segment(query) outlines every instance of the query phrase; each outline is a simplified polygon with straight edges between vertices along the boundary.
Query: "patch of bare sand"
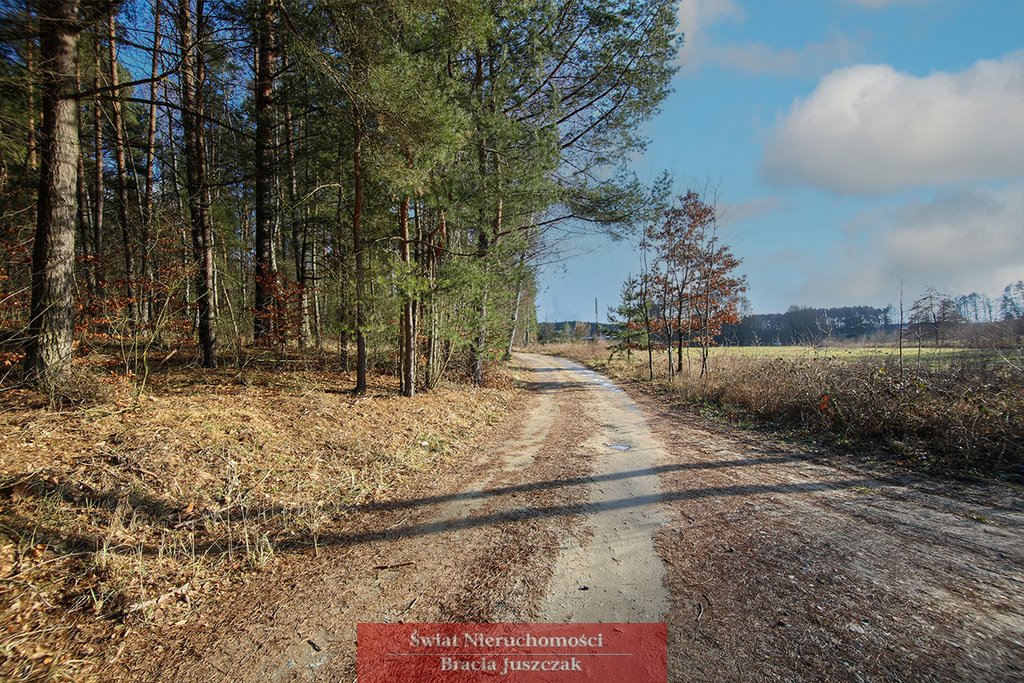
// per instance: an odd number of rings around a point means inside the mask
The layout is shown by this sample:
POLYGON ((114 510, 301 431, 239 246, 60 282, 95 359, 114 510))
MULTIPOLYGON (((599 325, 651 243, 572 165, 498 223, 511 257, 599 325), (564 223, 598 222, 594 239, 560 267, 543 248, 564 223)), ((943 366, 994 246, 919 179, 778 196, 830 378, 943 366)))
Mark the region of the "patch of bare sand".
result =
POLYGON ((666 456, 660 442, 654 438, 636 404, 603 376, 562 358, 524 355, 520 357, 548 373, 550 385, 567 387, 582 386, 588 414, 593 415, 598 425, 582 444, 594 466, 590 479, 579 486, 585 500, 579 511, 589 533, 583 539, 567 539, 559 553, 540 613, 542 620, 557 622, 662 622, 670 602, 664 583, 665 567, 655 551, 652 535, 669 519, 659 496, 657 463, 666 456))

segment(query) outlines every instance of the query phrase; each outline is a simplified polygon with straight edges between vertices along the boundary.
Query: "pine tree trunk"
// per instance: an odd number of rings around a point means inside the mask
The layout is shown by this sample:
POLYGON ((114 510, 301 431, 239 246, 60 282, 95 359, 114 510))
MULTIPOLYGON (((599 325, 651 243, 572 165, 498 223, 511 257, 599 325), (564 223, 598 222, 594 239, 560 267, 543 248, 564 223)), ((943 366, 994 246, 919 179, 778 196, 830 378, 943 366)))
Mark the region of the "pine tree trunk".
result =
POLYGON ((116 20, 113 8, 108 19, 108 43, 110 84, 113 88, 112 111, 117 184, 118 218, 122 235, 125 269, 125 293, 128 300, 128 316, 130 320, 139 320, 135 295, 135 266, 134 247, 128 215, 127 165, 126 160, 122 109, 118 84, 118 65, 116 51, 116 20))
MULTIPOLYGON (((93 212, 93 240, 94 270, 96 282, 96 297, 102 301, 105 293, 105 274, 103 266, 103 228, 105 195, 104 178, 104 147, 103 124, 99 95, 93 98, 93 129, 95 153, 93 172, 94 191, 93 212)), ((99 33, 96 33, 93 49, 93 66, 94 70, 93 83, 94 91, 101 87, 101 66, 99 33)))
POLYGON ((183 109, 182 119, 186 140, 185 154, 187 191, 189 203, 194 260, 196 268, 196 299, 198 311, 198 333, 203 367, 216 368, 216 338, 213 299, 214 290, 213 237, 209 213, 210 195, 206 174, 206 150, 203 111, 202 85, 204 77, 202 49, 195 44, 201 41, 203 29, 202 2, 197 10, 195 36, 192 32, 190 0, 180 0, 180 14, 182 54, 181 78, 183 109))
POLYGON ((367 384, 367 354, 365 332, 365 281, 366 277, 361 226, 363 203, 363 187, 361 149, 363 134, 359 112, 353 108, 353 203, 352 232, 355 263, 355 294, 355 318, 357 353, 356 382, 355 393, 362 394, 366 392, 367 384))
POLYGON ((37 221, 33 251, 30 320, 25 362, 27 374, 42 386, 48 387, 58 383, 71 367, 73 328, 73 312, 77 169, 79 150, 76 91, 75 86, 79 36, 77 0, 45 0, 39 4, 41 70, 43 123, 39 141, 41 162, 38 196, 37 221))
POLYGON ((254 314, 254 341, 262 342, 271 331, 273 314, 274 273, 272 269, 272 172, 273 122, 272 118, 273 52, 271 28, 272 16, 271 0, 261 0, 254 88, 256 119, 256 138, 255 153, 256 167, 255 190, 255 291, 254 314))
POLYGON ((160 0, 155 0, 154 11, 153 46, 151 64, 150 100, 147 135, 145 191, 142 228, 141 261, 142 275, 146 283, 142 311, 144 318, 151 320, 155 317, 154 307, 156 266, 151 255, 157 254, 156 245, 150 242, 155 239, 154 181, 155 175, 155 154, 157 123, 157 81, 159 66, 159 52, 161 43, 160 24, 160 0))
MULTIPOLYGON (((401 330, 402 342, 401 346, 402 364, 401 392, 403 396, 412 397, 415 393, 416 345, 414 298, 406 291, 403 295, 403 310, 401 330)), ((411 274, 411 260, 409 230, 409 210, 410 200, 408 196, 403 196, 400 206, 400 219, 401 257, 408 274, 411 274)))

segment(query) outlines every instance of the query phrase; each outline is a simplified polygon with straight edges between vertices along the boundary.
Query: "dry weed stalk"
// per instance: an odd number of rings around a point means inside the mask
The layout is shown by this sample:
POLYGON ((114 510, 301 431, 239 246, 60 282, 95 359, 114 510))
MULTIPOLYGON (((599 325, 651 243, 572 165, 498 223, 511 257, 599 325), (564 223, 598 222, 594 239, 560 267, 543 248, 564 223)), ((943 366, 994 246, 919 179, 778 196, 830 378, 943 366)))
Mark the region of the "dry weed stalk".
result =
POLYGON ((867 354, 844 357, 829 349, 807 349, 804 353, 767 349, 755 354, 736 349, 722 349, 712 357, 712 372, 703 379, 694 371, 645 383, 646 367, 638 357, 631 362, 621 356, 609 361, 600 344, 556 344, 539 347, 535 350, 575 359, 621 380, 642 384, 680 403, 710 409, 740 420, 752 420, 775 427, 796 428, 813 437, 823 437, 840 448, 873 452, 880 446, 913 467, 954 474, 999 474, 1013 478, 1024 476, 1024 373, 1019 362, 1001 362, 998 354, 964 354, 918 366, 913 372, 901 372, 895 357, 867 354))

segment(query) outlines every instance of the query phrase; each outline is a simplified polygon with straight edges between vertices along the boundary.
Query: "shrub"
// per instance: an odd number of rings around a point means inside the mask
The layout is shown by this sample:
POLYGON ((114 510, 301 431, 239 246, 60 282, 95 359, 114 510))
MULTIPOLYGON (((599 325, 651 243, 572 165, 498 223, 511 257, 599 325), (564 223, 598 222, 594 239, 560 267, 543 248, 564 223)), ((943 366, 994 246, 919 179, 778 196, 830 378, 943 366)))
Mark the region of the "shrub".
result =
MULTIPOLYGON (((1016 479, 1024 475, 1024 373, 1020 364, 1005 358, 983 363, 972 357, 941 364, 925 364, 901 370, 895 359, 884 355, 837 358, 821 353, 755 355, 743 353, 741 349, 723 349, 713 356, 712 373, 702 380, 696 370, 677 374, 672 380, 664 379, 666 358, 656 359, 655 366, 664 376, 649 386, 687 404, 711 406, 733 418, 751 420, 776 427, 795 428, 845 448, 883 448, 909 463, 926 469, 954 473, 1008 474, 1016 479)), ((550 350, 596 367, 599 363, 612 377, 638 381, 644 380, 646 358, 598 363, 591 345, 561 345, 550 350)))

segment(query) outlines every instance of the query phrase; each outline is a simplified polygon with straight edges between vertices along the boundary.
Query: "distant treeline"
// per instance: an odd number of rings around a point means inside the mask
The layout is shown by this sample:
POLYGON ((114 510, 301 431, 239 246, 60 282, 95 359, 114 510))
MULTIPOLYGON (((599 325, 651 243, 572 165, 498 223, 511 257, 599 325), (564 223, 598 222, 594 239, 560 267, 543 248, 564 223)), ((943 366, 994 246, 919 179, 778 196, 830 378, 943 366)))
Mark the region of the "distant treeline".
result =
MULTIPOLYGON (((784 345, 815 344, 828 337, 836 339, 859 340, 878 332, 898 330, 898 321, 893 323, 889 310, 864 306, 822 309, 802 308, 794 306, 784 313, 754 314, 743 316, 738 324, 724 325, 721 334, 716 336, 717 345, 738 345, 749 346, 779 344, 784 345)), ((542 343, 592 340, 594 333, 594 322, 573 321, 539 322, 538 341, 542 343)), ((600 328, 602 337, 613 337, 618 325, 601 323, 600 328)))
MULTIPOLYGON (((954 297, 929 289, 920 297, 904 306, 902 316, 899 307, 891 305, 886 307, 858 306, 819 308, 792 306, 784 313, 750 314, 743 316, 738 324, 724 325, 716 339, 717 345, 819 345, 834 342, 889 343, 898 340, 902 326, 904 342, 909 345, 1004 346, 1020 346, 1024 337, 1024 282, 1019 281, 1006 287, 997 300, 978 292, 954 297)), ((593 338, 594 322, 578 321, 538 323, 538 342, 575 341, 593 338)), ((615 325, 601 324, 601 335, 610 337, 615 325)))
POLYGON ((744 316, 738 324, 724 327, 718 340, 720 344, 738 345, 803 344, 817 344, 826 339, 861 340, 873 335, 898 330, 898 311, 894 317, 892 307, 880 308, 865 306, 855 306, 832 308, 809 308, 792 306, 784 313, 754 314, 744 316))

